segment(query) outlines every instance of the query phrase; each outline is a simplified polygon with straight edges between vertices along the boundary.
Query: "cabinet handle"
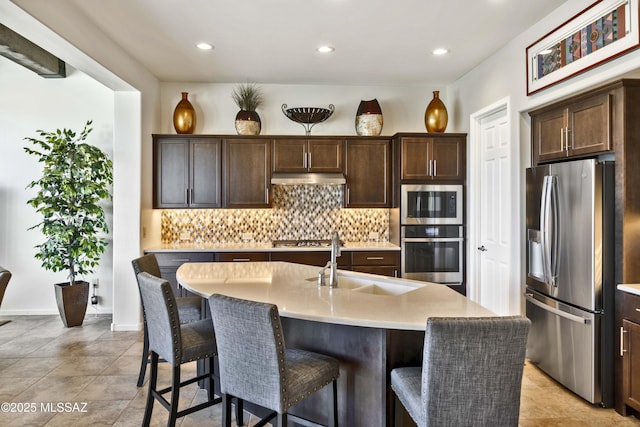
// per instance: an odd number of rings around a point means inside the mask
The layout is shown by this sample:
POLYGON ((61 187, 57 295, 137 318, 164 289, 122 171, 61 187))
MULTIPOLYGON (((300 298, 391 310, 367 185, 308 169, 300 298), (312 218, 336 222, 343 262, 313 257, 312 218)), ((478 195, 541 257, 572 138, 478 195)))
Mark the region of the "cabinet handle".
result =
POLYGON ((190 190, 190 204, 193 204, 194 202, 194 190, 192 187, 190 190))
POLYGON ((232 262, 249 262, 252 261, 248 258, 233 258, 232 262))
POLYGON ((376 256, 378 257, 368 257, 365 259, 370 260, 384 260, 384 257, 376 256))
POLYGON ((308 168, 311 169, 312 167, 312 154, 310 151, 308 154, 308 168))
POLYGON ((623 357, 625 352, 628 351, 624 349, 624 335, 627 331, 624 330, 624 327, 620 327, 620 356, 623 357))
POLYGON ((190 192, 188 187, 186 190, 186 200, 187 206, 190 202, 190 192))
POLYGON ((182 258, 178 259, 171 259, 172 262, 190 262, 191 260, 187 258, 182 258))
POLYGON ((306 169, 307 167, 307 154, 304 150, 303 152, 303 168, 306 169))
POLYGON ((398 276, 398 270, 396 269, 394 269, 394 276, 392 276, 397 278, 398 276))
POLYGON ((437 161, 435 158, 433 161, 433 175, 434 177, 437 176, 437 161))
POLYGON ((350 190, 347 186, 346 192, 347 190, 347 205, 350 204, 350 190))
POLYGON ((431 174, 432 168, 432 160, 428 160, 427 167, 427 176, 432 176, 432 172, 431 174))
POLYGON ((570 130, 567 126, 565 133, 566 131, 565 142, 565 149, 568 153, 569 149, 569 145, 570 140, 569 136, 569 132, 571 132, 571 128, 570 130))
POLYGON ((635 308, 636 313, 637 312, 640 312, 640 308, 635 308))

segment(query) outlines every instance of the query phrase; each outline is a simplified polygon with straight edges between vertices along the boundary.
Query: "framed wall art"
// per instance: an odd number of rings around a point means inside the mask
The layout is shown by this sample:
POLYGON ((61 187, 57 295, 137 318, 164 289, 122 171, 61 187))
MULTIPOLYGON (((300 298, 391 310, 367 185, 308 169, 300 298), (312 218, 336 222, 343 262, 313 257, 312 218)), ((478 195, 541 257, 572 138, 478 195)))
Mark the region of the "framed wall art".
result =
POLYGON ((599 0, 526 48, 527 73, 527 95, 531 95, 552 85, 560 82, 637 48, 640 43, 638 27, 639 17, 638 0, 599 0))

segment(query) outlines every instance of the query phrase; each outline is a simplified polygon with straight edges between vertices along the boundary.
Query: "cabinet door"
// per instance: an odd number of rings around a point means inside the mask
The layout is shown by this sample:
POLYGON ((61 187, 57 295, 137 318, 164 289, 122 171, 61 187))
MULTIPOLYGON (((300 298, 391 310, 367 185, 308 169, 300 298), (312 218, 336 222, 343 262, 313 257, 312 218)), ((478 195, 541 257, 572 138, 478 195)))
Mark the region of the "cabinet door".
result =
POLYGON ((391 180, 390 165, 391 145, 389 140, 348 140, 346 154, 346 200, 345 207, 391 207, 391 180))
POLYGON ((401 179, 406 180, 424 180, 431 179, 431 175, 429 165, 429 161, 431 146, 431 138, 406 137, 401 139, 401 179))
POLYGON ((566 107, 547 111, 533 117, 533 160, 534 164, 550 160, 566 157, 566 136, 567 117, 568 113, 566 107))
POLYGON ((306 139, 279 139, 274 141, 273 160, 273 171, 277 172, 298 173, 307 171, 307 143, 306 139))
POLYGON ((431 172, 433 179, 440 179, 444 180, 457 179, 464 179, 465 175, 465 143, 464 139, 458 138, 448 138, 436 139, 432 139, 432 170, 431 172))
POLYGON ((270 199, 271 141, 263 139, 226 139, 225 144, 225 190, 225 206, 229 208, 252 208, 269 207, 270 199))
POLYGON ((626 339, 622 341, 624 346, 623 361, 623 397, 624 403, 632 407, 637 410, 640 410, 640 325, 625 319, 623 321, 623 329, 626 333, 626 339))
POLYGON ((611 150, 611 104, 610 100, 611 96, 608 92, 579 102, 571 106, 569 110, 569 139, 571 143, 569 155, 581 156, 611 150))
POLYGON ((154 154, 154 185, 153 208, 184 208, 188 207, 188 198, 187 194, 189 187, 189 143, 188 139, 154 139, 153 156, 154 154))
POLYGON ((343 140, 329 140, 325 139, 321 140, 314 140, 312 139, 308 141, 308 163, 307 163, 309 172, 337 172, 339 173, 343 171, 343 140))
POLYGON ((197 139, 190 141, 190 157, 191 161, 190 176, 190 188, 189 207, 196 208, 217 208, 221 207, 221 141, 213 139, 197 139))

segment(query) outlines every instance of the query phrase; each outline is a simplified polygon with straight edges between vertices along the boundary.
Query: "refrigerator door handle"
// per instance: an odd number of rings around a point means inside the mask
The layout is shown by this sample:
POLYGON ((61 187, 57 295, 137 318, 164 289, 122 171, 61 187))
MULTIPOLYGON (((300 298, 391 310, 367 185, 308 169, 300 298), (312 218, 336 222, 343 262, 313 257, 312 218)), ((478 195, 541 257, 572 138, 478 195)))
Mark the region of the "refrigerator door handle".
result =
POLYGON ((550 275, 550 284, 557 287, 558 264, 559 246, 559 238, 560 232, 559 228, 560 224, 559 210, 557 181, 557 177, 553 176, 550 176, 549 193, 549 202, 550 206, 549 211, 551 212, 550 237, 551 244, 550 249, 549 267, 550 275))
POLYGON ((543 279, 545 283, 550 284, 551 280, 550 263, 550 252, 548 228, 550 203, 549 195, 550 197, 549 185, 551 176, 544 176, 540 204, 540 235, 542 266, 543 279))
POLYGON ((534 298, 533 294, 529 293, 526 293, 526 300, 537 306, 542 309, 569 320, 579 323, 585 324, 589 324, 590 320, 586 318, 568 313, 543 303, 534 298))

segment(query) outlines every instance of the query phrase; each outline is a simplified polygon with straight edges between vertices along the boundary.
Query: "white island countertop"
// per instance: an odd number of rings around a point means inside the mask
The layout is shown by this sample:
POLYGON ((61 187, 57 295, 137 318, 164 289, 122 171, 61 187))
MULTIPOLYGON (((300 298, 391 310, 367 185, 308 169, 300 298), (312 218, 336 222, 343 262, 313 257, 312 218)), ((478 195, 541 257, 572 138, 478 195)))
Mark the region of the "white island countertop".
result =
POLYGON ((222 262, 212 263, 185 263, 177 269, 177 281, 187 289, 205 298, 215 293, 277 305, 281 316, 291 318, 346 325, 403 330, 424 330, 427 317, 487 317, 495 314, 444 285, 340 270, 337 288, 317 285, 318 267, 282 262, 248 262, 242 263, 222 262))
POLYGON ((617 284, 617 289, 628 293, 638 295, 640 296, 640 284, 619 284, 618 286, 617 284))

